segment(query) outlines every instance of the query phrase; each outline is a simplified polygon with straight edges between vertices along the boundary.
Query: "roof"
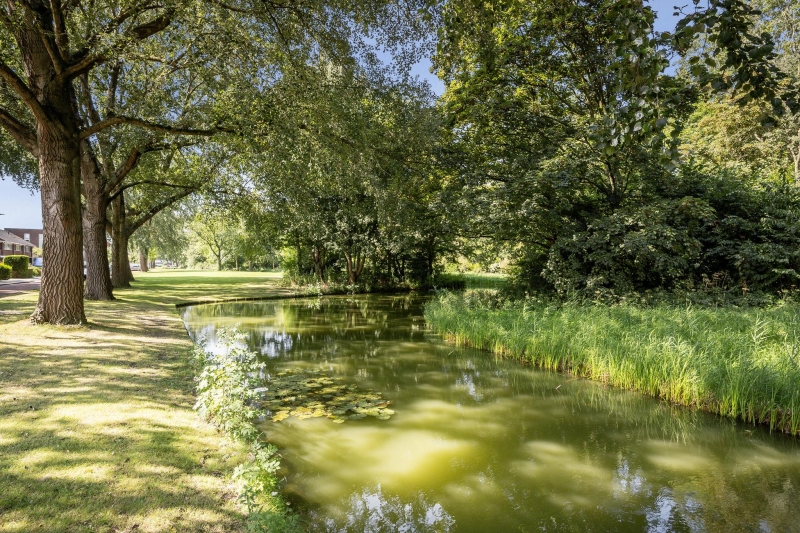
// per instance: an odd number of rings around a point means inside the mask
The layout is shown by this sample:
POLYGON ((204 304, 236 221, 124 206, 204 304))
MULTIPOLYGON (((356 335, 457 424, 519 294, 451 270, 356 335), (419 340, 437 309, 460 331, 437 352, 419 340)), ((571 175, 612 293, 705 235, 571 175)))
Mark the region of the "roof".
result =
POLYGON ((0 242, 5 242, 19 245, 30 246, 34 246, 32 243, 4 230, 0 230, 0 242))

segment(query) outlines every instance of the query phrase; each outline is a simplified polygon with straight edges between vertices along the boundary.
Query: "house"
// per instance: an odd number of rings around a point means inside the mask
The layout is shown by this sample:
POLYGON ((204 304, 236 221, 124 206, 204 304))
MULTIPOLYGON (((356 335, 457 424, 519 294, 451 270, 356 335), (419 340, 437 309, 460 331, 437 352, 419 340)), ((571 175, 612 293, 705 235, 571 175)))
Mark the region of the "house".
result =
POLYGON ((6 231, 28 242, 41 249, 43 245, 44 234, 43 229, 9 228, 5 228, 6 231))
POLYGON ((6 256, 13 255, 26 255, 33 260, 33 251, 34 245, 30 242, 23 239, 8 231, 0 230, 0 259, 6 256))

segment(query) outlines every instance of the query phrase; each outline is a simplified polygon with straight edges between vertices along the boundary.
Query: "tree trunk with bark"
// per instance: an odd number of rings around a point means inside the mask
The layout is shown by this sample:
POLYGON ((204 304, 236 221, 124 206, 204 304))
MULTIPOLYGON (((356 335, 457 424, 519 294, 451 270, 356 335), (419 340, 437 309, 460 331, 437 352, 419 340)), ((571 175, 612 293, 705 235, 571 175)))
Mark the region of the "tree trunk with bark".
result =
POLYGON ((363 270, 365 258, 362 254, 357 254, 354 256, 349 253, 345 253, 346 263, 348 276, 348 280, 351 285, 357 283, 358 280, 363 270))
POLYGON ((128 241, 129 237, 127 233, 124 200, 124 196, 121 191, 112 202, 112 273, 111 271, 112 284, 114 288, 130 288, 130 282, 134 281, 129 262, 128 255, 128 241))
POLYGON ((83 299, 83 243, 79 183, 79 165, 80 157, 76 141, 63 133, 58 125, 37 123, 37 135, 40 153, 39 164, 44 239, 42 252, 43 267, 38 304, 30 319, 35 323, 68 324, 80 324, 86 322, 83 299))
POLYGON ((107 214, 108 198, 101 175, 88 149, 88 143, 83 143, 81 157, 81 173, 83 184, 85 200, 85 208, 83 214, 84 248, 85 246, 84 258, 86 266, 85 298, 89 300, 98 300, 105 301, 114 299, 111 280, 107 248, 107 214))
POLYGON ((148 272, 149 268, 148 249, 145 247, 139 247, 139 254, 140 272, 148 272))
MULTIPOLYGON (((43 269, 38 303, 30 319, 35 323, 78 324, 86 322, 83 300, 83 242, 80 197, 80 169, 79 126, 75 114, 75 95, 70 81, 58 75, 44 41, 37 28, 38 22, 30 10, 19 5, 19 9, 23 11, 19 24, 15 26, 16 38, 27 79, 27 87, 23 88, 21 80, 16 89, 31 110, 35 121, 35 141, 31 140, 31 149, 38 159, 44 236, 43 249, 43 269)), ((40 4, 46 10, 46 4, 40 4)))
POLYGON ((324 282, 325 258, 326 253, 324 247, 316 245, 314 245, 312 251, 312 261, 314 266, 314 270, 316 274, 319 281, 324 282))

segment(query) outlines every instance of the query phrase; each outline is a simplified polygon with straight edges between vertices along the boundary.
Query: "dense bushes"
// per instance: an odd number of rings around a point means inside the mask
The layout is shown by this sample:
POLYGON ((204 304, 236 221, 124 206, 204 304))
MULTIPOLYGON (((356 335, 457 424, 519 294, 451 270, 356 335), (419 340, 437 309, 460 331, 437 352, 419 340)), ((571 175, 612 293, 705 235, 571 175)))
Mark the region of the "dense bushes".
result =
POLYGON ((12 268, 8 265, 1 263, 0 264, 0 280, 9 280, 12 274, 12 268))
POLYGON ((29 264, 30 260, 28 256, 22 255, 11 255, 3 258, 3 263, 12 268, 12 277, 17 278, 28 278, 32 276, 29 270, 29 264))
POLYGON ((711 288, 739 293, 748 292, 783 293, 800 285, 800 193, 795 186, 763 182, 740 175, 708 171, 687 164, 671 180, 633 195, 616 209, 585 210, 578 216, 570 215, 571 224, 563 224, 549 246, 530 246, 527 254, 521 255, 514 272, 515 287, 521 291, 554 290, 559 293, 592 295, 612 293, 620 295, 651 290, 694 290, 711 288))

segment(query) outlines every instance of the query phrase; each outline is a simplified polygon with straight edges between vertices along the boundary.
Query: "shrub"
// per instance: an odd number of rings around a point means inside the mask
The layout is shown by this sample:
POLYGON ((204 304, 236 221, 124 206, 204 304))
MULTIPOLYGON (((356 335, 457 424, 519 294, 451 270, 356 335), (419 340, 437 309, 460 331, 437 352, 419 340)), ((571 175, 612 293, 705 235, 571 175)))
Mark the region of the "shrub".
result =
POLYGON ((259 413, 256 407, 262 396, 263 381, 258 377, 265 367, 258 359, 258 354, 242 347, 244 336, 236 330, 220 331, 218 338, 219 353, 208 352, 202 343, 194 349, 194 357, 197 373, 197 401, 195 408, 205 418, 212 422, 234 439, 242 441, 250 447, 250 461, 235 468, 234 476, 241 488, 241 500, 248 512, 247 530, 254 533, 279 532, 289 533, 301 531, 297 516, 290 512, 284 499, 277 491, 278 485, 279 456, 275 447, 265 442, 263 434, 256 424, 259 413))
POLYGON ((41 275, 41 268, 39 267, 34 267, 36 266, 29 268, 29 272, 31 276, 40 277, 41 275))
POLYGON ((12 269, 12 277, 19 278, 23 278, 28 277, 29 263, 29 257, 24 255, 12 255, 4 257, 3 262, 12 269))
POLYGON ((0 263, 0 280, 7 280, 11 277, 12 273, 12 268, 4 263, 0 263))

